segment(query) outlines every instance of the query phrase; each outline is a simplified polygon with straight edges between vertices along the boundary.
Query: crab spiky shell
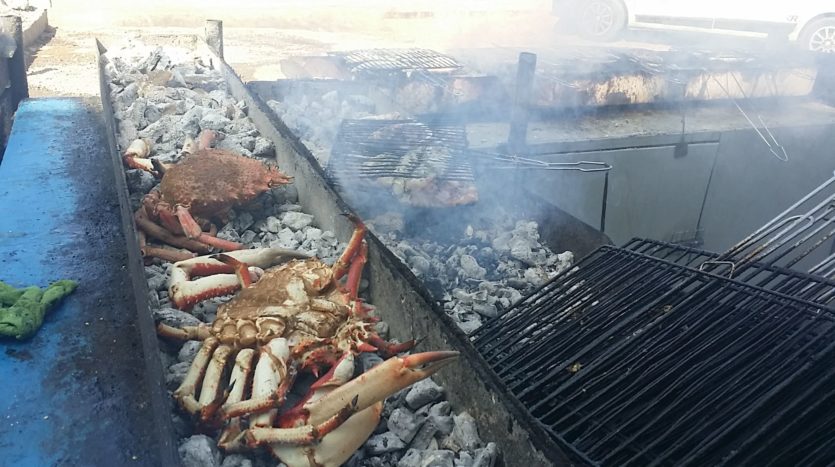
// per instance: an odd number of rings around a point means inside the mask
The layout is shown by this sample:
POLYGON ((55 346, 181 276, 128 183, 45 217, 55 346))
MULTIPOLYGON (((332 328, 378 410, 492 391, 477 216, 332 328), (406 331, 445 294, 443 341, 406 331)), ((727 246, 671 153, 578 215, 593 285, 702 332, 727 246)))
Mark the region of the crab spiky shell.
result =
POLYGON ((236 320, 257 320, 267 318, 280 318, 283 324, 272 327, 284 337, 290 337, 294 330, 311 337, 335 337, 339 328, 349 320, 349 299, 332 281, 332 268, 315 258, 303 260, 292 260, 284 264, 267 270, 260 279, 249 287, 243 289, 232 299, 218 308, 218 318, 214 326, 218 329, 229 319, 236 320))
POLYGON ((296 313, 309 309, 309 302, 311 298, 336 299, 341 305, 347 305, 347 301, 339 293, 330 294, 332 287, 326 293, 322 293, 324 288, 330 284, 332 276, 331 268, 316 258, 311 258, 304 260, 292 260, 282 265, 268 269, 257 282, 242 290, 230 301, 221 305, 218 310, 219 315, 227 315, 234 318, 255 318, 261 313, 262 308, 269 305, 286 307, 295 309, 296 313))
POLYGON ((290 182, 289 177, 257 160, 226 151, 215 149, 204 149, 188 156, 182 161, 167 170, 160 183, 159 188, 162 196, 162 200, 172 205, 187 205, 192 215, 209 217, 252 200, 272 187, 290 182))

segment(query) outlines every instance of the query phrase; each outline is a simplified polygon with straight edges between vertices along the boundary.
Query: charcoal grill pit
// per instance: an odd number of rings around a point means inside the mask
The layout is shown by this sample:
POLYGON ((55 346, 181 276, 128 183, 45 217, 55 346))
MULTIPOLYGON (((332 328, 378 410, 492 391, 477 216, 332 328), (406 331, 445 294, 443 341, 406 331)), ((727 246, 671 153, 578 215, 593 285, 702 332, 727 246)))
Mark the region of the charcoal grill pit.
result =
MULTIPOLYGON (((393 336, 404 337, 401 330, 407 330, 412 335, 425 336, 424 343, 429 347, 440 345, 460 350, 465 364, 456 366, 453 370, 436 376, 446 389, 448 398, 458 407, 464 407, 479 421, 483 437, 496 440, 500 447, 505 465, 535 465, 562 464, 566 461, 561 449, 525 415, 520 405, 505 397, 504 389, 496 392, 496 377, 476 357, 473 347, 422 283, 384 244, 375 233, 370 238, 369 266, 372 272, 370 294, 385 320, 391 323, 393 336)), ((276 95, 276 83, 255 82, 245 86, 225 63, 217 61, 232 94, 246 103, 250 117, 260 132, 275 143, 280 166, 294 176, 301 200, 308 200, 305 209, 323 222, 333 220, 336 233, 346 235, 351 227, 340 221, 339 213, 350 208, 328 183, 321 165, 302 141, 270 108, 264 100, 276 95), (264 99, 260 98, 261 92, 266 93, 264 99)), ((571 237, 574 244, 587 251, 605 241, 594 229, 573 221, 571 217, 557 210, 545 220, 550 232, 558 232, 557 226, 565 226, 564 234, 571 237)))
POLYGON ((835 221, 828 215, 833 198, 826 191, 835 183, 834 177, 735 247, 721 255, 657 241, 634 239, 622 248, 604 246, 499 317, 485 324, 472 335, 473 343, 506 386, 555 439, 582 462, 597 465, 759 465, 776 461, 793 465, 816 465, 835 460, 835 446, 819 442, 821 430, 833 426, 830 414, 809 409, 828 402, 835 387, 835 375, 829 367, 835 351, 835 309, 830 307, 835 282, 817 272, 831 273, 831 253, 806 272, 791 269, 826 244, 835 221), (719 266, 725 276, 705 271, 719 266))
MULTIPOLYGON (((394 320, 383 316, 384 320, 391 324, 391 332, 401 339, 415 331, 403 317, 395 318, 401 313, 397 310, 403 309, 405 313, 412 312, 411 318, 420 317, 425 320, 427 316, 427 309, 417 302, 420 298, 406 280, 399 276, 387 276, 387 270, 396 271, 391 266, 381 262, 379 250, 383 249, 372 235, 368 240, 371 245, 369 264, 366 268, 370 284, 369 291, 370 295, 369 302, 379 306, 381 311, 386 306, 392 307, 394 320), (408 300, 403 300, 403 296, 409 296, 408 300), (374 297, 383 297, 379 301, 374 297)), ((276 138, 277 154, 290 159, 279 161, 283 171, 293 173, 297 177, 293 186, 298 192, 298 201, 302 204, 305 211, 315 213, 322 229, 331 228, 339 232, 346 239, 352 228, 345 218, 337 214, 350 210, 331 192, 321 192, 316 189, 317 184, 324 189, 328 186, 323 183, 322 172, 315 172, 315 168, 309 165, 284 145, 285 140, 276 138), (298 174, 312 169, 313 176, 306 179, 298 174)), ((211 97, 221 103, 221 108, 229 110, 233 107, 237 109, 247 108, 240 104, 246 103, 249 107, 255 103, 246 99, 252 99, 244 91, 244 86, 236 77, 232 79, 233 71, 214 55, 208 53, 213 59, 204 63, 214 63, 219 69, 202 74, 211 82, 215 73, 219 79, 216 82, 221 84, 221 90, 225 86, 234 93, 240 92, 237 103, 226 95, 222 96, 211 90, 211 97)), ((470 456, 483 462, 489 462, 497 456, 498 451, 495 443, 484 444, 477 438, 470 438, 462 439, 458 433, 449 437, 447 444, 440 445, 440 449, 447 449, 454 457, 454 453, 449 449, 455 449, 459 446, 470 452, 470 456)), ((399 450, 395 448, 385 449, 385 439, 374 441, 370 441, 366 448, 378 457, 370 462, 394 463, 405 454, 411 457, 429 455, 423 453, 426 449, 405 451, 405 447, 399 450), (383 448, 382 452, 375 451, 383 448)), ((150 302, 165 302, 167 299, 165 291, 165 270, 156 265, 145 268, 152 291, 150 302)), ((258 199, 254 206, 246 206, 237 211, 230 224, 235 224, 240 216, 265 209, 277 209, 285 214, 296 214, 300 207, 292 205, 276 206, 271 207, 268 199, 258 199), (284 212, 283 207, 287 207, 288 211, 284 212)), ((225 141, 229 144, 240 144, 247 145, 246 138, 253 138, 246 124, 234 120, 226 123, 224 130, 228 131, 232 129, 239 130, 240 134, 232 132, 225 141)), ((399 407, 401 418, 416 408, 404 392, 391 400, 389 407, 399 407), (408 406, 404 406, 404 398, 408 406)), ((428 323, 432 333, 424 331, 423 335, 428 335, 425 346, 420 347, 428 349, 438 344, 448 349, 450 345, 446 339, 438 337, 439 331, 433 328, 436 324, 428 323)), ((463 413, 455 416, 455 426, 461 425, 465 428, 460 428, 459 433, 472 433, 476 423, 471 416, 463 413)), ((198 308, 196 314, 204 320, 211 320, 211 316, 219 303, 223 301, 217 299, 198 308)), ((212 444, 211 439, 194 436, 189 438, 187 443, 181 447, 181 451, 198 447, 206 447, 212 444)), ((450 395, 455 408, 459 407, 458 401, 463 399, 457 394, 467 390, 463 385, 459 388, 452 387, 448 382, 444 382, 444 386, 451 388, 446 390, 450 395)), ((100 72, 103 79, 103 89, 110 90, 104 69, 107 62, 104 58, 100 62, 100 72)), ((188 360, 188 352, 184 347, 176 357, 183 362, 172 365, 172 369, 188 360)), ((263 109, 252 109, 250 118, 257 122, 263 117, 263 109)), ((191 319, 168 310, 168 314, 161 313, 169 319, 191 319)), ((116 95, 124 91, 128 82, 117 84, 111 91, 116 95)), ((444 415, 449 409, 449 404, 445 403, 446 407, 439 408, 438 416, 449 418, 452 422, 452 417, 444 415)), ((131 181, 131 187, 142 187, 146 185, 140 177, 131 181)), ((121 125, 116 125, 112 112, 109 116, 113 128, 126 128, 123 121, 121 125)), ((162 142, 165 147, 168 140, 177 136, 177 134, 160 136, 162 142)), ((220 234, 226 233, 236 235, 240 233, 226 227, 221 230, 220 234)), ((265 127, 264 134, 272 136, 270 132, 275 132, 275 126, 265 127)), ((182 433, 184 422, 180 420, 175 422, 178 430, 182 433)), ((214 124, 212 118, 205 121, 201 120, 201 126, 214 124)), ((514 423, 512 419, 506 423, 502 420, 502 428, 514 423)), ((252 215, 248 222, 259 221, 258 216, 252 215)), ((124 117, 130 114, 117 109, 118 114, 124 117)), ((513 435, 518 439, 523 439, 524 432, 513 435)), ((478 377, 472 377, 467 381, 470 386, 478 377)), ((119 132, 116 139, 125 139, 125 135, 119 132)), ((482 418, 479 411, 472 411, 478 419, 482 418)), ((255 458, 256 464, 263 463, 263 459, 255 458)), ((487 410, 488 406, 482 407, 472 407, 480 410, 487 410)), ((482 434, 487 439, 492 435, 488 432, 482 434)), ((162 355, 164 359, 171 361, 171 356, 162 355)), ((275 194, 266 194, 266 198, 273 198, 275 194)), ((502 412, 497 415, 493 415, 501 420, 502 412)), ((178 95, 183 94, 181 90, 174 92, 178 95)), ((132 197, 134 202, 137 198, 135 192, 132 197)), ((154 91, 153 86, 149 86, 148 91, 154 91)), ((105 53, 104 47, 100 47, 100 52, 105 53)), ((322 239, 327 232, 320 232, 322 239)), ((181 122, 173 128, 180 128, 181 122)), ((441 441, 435 440, 435 447, 441 441)), ((107 100, 107 93, 102 96, 107 100)), ((281 222, 285 222, 283 214, 281 222)), ((428 411, 428 407, 420 413, 428 411)), ((538 454, 530 453, 531 457, 538 454)), ((281 196, 291 196, 285 193, 281 196)), ((442 431, 438 436, 444 436, 442 431)), ((240 152, 246 152, 245 148, 240 152)), ((394 422, 389 426, 394 426, 394 422)))

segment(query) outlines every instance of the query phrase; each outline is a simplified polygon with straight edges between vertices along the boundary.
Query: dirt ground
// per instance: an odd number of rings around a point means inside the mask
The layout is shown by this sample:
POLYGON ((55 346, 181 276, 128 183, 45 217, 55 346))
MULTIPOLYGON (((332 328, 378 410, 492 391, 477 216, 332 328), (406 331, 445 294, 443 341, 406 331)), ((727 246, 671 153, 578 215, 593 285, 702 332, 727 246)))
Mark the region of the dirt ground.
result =
MULTIPOLYGON (((427 47, 444 51, 460 47, 477 48, 526 47, 532 44, 548 44, 553 34, 555 17, 527 12, 506 16, 486 15, 467 17, 439 16, 428 18, 393 18, 370 21, 350 21, 341 25, 324 16, 319 26, 311 19, 280 27, 229 27, 224 19, 224 45, 226 59, 245 80, 281 78, 279 60, 290 56, 322 54, 329 51, 377 47, 427 47)), ((99 39, 106 47, 130 37, 167 36, 173 38, 204 34, 202 27, 133 27, 129 26, 91 27, 78 26, 63 18, 57 26, 52 26, 29 51, 29 83, 31 96, 94 96, 98 93, 95 57, 95 39, 99 39)))
POLYGON ((126 38, 156 36, 176 41, 188 36, 203 36, 202 24, 207 17, 224 20, 225 58, 245 80, 269 80, 281 78, 280 60, 290 56, 322 54, 329 51, 379 47, 425 47, 447 52, 477 68, 489 62, 514 63, 520 51, 534 51, 545 64, 551 55, 561 54, 592 45, 605 53, 606 48, 636 47, 660 50, 697 44, 702 47, 763 47, 769 44, 713 36, 670 32, 630 31, 623 40, 603 45, 586 43, 576 38, 558 35, 555 31, 558 20, 550 11, 550 0, 501 0, 467 1, 443 4, 440 0, 415 0, 404 4, 370 0, 339 4, 339 0, 290 0, 279 9, 266 0, 243 0, 233 8, 218 0, 171 2, 154 1, 134 13, 125 0, 115 0, 104 8, 92 0, 55 1, 49 15, 51 27, 29 51, 29 83, 31 96, 98 96, 94 39, 98 38, 105 46, 114 46, 126 38), (172 27, 180 22, 184 27, 172 27))

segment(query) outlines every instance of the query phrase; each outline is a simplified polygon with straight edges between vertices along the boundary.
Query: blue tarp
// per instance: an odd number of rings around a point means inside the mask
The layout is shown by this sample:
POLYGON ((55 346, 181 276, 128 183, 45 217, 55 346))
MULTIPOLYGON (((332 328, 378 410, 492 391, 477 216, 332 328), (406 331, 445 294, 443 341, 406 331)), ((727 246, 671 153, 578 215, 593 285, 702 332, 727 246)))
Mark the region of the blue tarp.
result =
POLYGON ((77 290, 47 316, 43 328, 29 341, 0 340, 0 466, 96 465, 159 465, 141 343, 136 323, 136 304, 127 270, 126 242, 122 229, 114 172, 99 114, 75 99, 34 99, 21 103, 0 168, 0 279, 14 286, 45 286, 57 279, 76 279, 80 284, 77 290))

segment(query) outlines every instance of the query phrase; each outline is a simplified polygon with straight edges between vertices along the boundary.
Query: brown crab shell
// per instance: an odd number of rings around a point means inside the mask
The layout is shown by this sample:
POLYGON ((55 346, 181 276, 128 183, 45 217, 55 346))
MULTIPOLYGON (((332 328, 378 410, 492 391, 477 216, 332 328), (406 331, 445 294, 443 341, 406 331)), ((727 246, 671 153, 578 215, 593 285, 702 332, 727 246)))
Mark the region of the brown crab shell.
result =
POLYGON ((192 216, 209 217, 250 201, 275 186, 290 183, 292 179, 275 168, 266 165, 260 161, 228 151, 216 149, 204 149, 188 156, 177 164, 167 169, 159 185, 162 200, 172 205, 181 205, 188 206, 192 216))

